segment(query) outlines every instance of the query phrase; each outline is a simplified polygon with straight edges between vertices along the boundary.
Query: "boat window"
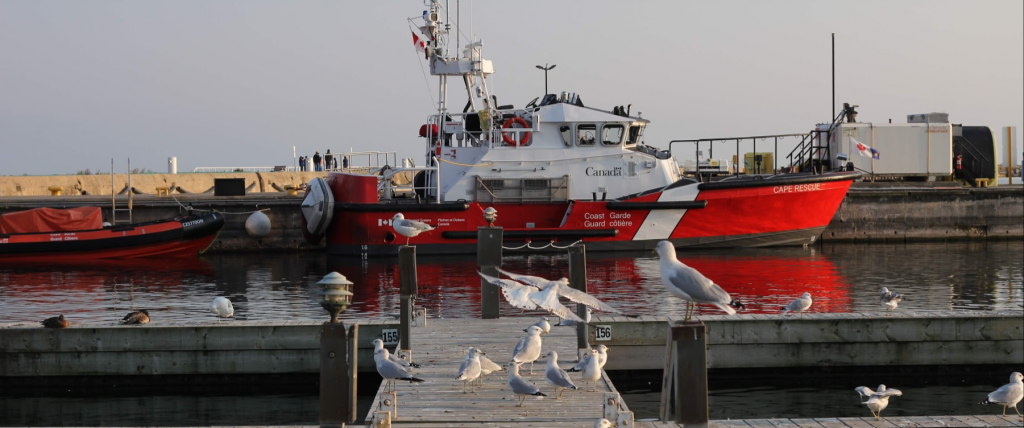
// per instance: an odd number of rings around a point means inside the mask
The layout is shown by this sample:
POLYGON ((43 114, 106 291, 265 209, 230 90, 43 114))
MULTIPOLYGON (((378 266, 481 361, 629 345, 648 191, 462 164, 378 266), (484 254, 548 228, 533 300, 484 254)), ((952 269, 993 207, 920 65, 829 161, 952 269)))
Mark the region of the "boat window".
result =
POLYGON ((596 142, 597 128, 596 124, 581 124, 577 126, 577 132, 578 138, 577 145, 582 146, 594 146, 596 142))
POLYGON ((624 133, 624 126, 617 124, 612 125, 604 125, 602 128, 602 144, 612 146, 621 144, 624 133))
POLYGON ((631 146, 637 144, 640 140, 643 134, 644 126, 630 126, 627 135, 626 145, 631 146))
POLYGON ((563 125, 559 127, 559 129, 564 143, 567 147, 571 147, 573 142, 571 126, 563 125))

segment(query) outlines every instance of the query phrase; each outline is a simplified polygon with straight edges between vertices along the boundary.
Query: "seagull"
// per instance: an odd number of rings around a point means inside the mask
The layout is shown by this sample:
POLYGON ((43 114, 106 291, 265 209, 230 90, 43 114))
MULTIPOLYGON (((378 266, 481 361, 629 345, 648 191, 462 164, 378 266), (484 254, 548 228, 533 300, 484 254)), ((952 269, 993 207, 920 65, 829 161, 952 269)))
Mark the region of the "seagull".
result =
POLYGON ((121 324, 135 325, 142 324, 148 324, 150 321, 150 317, 147 310, 143 309, 129 313, 122 319, 121 324))
POLYGON ((462 380, 464 384, 464 393, 466 393, 465 389, 467 382, 470 386, 470 392, 476 392, 473 388, 474 381, 480 377, 482 373, 480 359, 480 355, 485 353, 479 349, 474 347, 472 347, 467 350, 467 354, 456 378, 456 380, 462 380))
POLYGON ((519 282, 537 287, 542 291, 531 294, 530 297, 538 306, 544 307, 543 302, 554 301, 556 304, 558 297, 564 297, 576 303, 583 304, 595 310, 620 314, 620 311, 608 305, 596 298, 582 291, 577 290, 569 286, 569 281, 564 277, 554 281, 539 277, 516 274, 496 268, 499 272, 519 282))
POLYGON ((42 321, 41 320, 41 325, 47 328, 52 328, 56 329, 67 328, 70 324, 65 318, 63 314, 55 317, 48 318, 42 321))
POLYGON ((544 335, 550 333, 551 325, 547 317, 542 316, 539 321, 531 325, 539 327, 544 335))
POLYGON ((593 426, 593 428, 608 428, 617 427, 618 425, 607 420, 608 419, 601 418, 597 420, 596 420, 593 426))
POLYGON ((978 403, 983 405, 992 404, 998 404, 1003 406, 1003 416, 1006 416, 1006 408, 1012 406, 1019 416, 1023 414, 1015 407, 1024 397, 1024 375, 1019 372, 1015 372, 1010 375, 1010 382, 1002 386, 995 391, 989 394, 987 399, 978 403))
POLYGON ((580 372, 590 363, 590 359, 596 354, 596 350, 591 350, 584 353, 583 356, 577 364, 572 368, 567 371, 569 372, 580 372))
MULTIPOLYGON (((859 394, 861 399, 865 398, 865 397, 869 398, 876 393, 868 387, 864 386, 861 386, 854 389, 859 394)), ((885 385, 879 385, 878 389, 883 390, 885 385)), ((865 401, 861 401, 861 405, 867 402, 865 401)))
POLYGON ((230 300, 224 297, 217 297, 211 302, 210 308, 211 312, 222 318, 231 317, 233 316, 234 310, 233 306, 230 300))
POLYGON ((743 304, 733 299, 719 286, 696 270, 684 264, 677 259, 675 247, 668 241, 662 241, 657 244, 656 252, 660 255, 660 270, 663 283, 673 295, 687 301, 686 322, 691 319, 693 311, 697 303, 711 304, 731 315, 735 314, 734 308, 744 309, 743 304))
MULTIPOLYGON (((406 360, 396 355, 389 352, 388 355, 389 360, 401 366, 406 369, 415 368, 420 368, 420 365, 406 360)), ((384 345, 382 340, 378 338, 373 340, 372 343, 374 346, 374 352, 380 349, 384 349, 384 345)))
POLYGON ((510 389, 519 399, 518 407, 522 407, 526 397, 529 396, 547 396, 541 392, 538 387, 522 378, 519 374, 519 367, 521 363, 513 361, 510 365, 507 383, 510 389))
POLYGON ((495 363, 485 356, 481 355, 480 357, 481 371, 481 375, 478 379, 478 385, 483 385, 483 376, 495 372, 505 371, 505 368, 495 363))
POLYGON ((387 386, 389 382, 392 386, 391 392, 394 390, 396 380, 402 380, 420 383, 425 380, 414 377, 403 367, 390 359, 390 353, 387 349, 383 347, 374 351, 374 359, 378 373, 386 381, 385 386, 385 391, 387 391, 387 386))
POLYGON ((801 296, 790 303, 782 309, 782 313, 786 314, 790 312, 799 312, 802 318, 802 313, 811 307, 812 301, 810 293, 806 292, 801 296))
POLYGON ((880 294, 880 303, 884 305, 890 312, 896 309, 899 303, 903 298, 902 294, 891 291, 889 291, 887 287, 882 287, 880 294))
POLYGON ((556 351, 549 351, 547 355, 548 360, 546 366, 545 377, 549 384, 554 385, 558 395, 556 399, 560 399, 565 389, 578 389, 571 380, 567 372, 558 366, 558 355, 556 351))
POLYGON ((478 275, 485 280, 501 289, 503 295, 510 305, 524 310, 532 310, 538 307, 530 298, 530 294, 539 291, 537 287, 520 283, 512 280, 501 279, 484 274, 478 271, 478 275))
POLYGON ((595 352, 598 358, 598 364, 602 371, 607 361, 607 346, 602 344, 597 346, 595 352))
MULTIPOLYGON (((596 385, 597 380, 601 378, 602 369, 600 365, 600 358, 594 351, 582 369, 582 381, 586 383, 592 382, 596 385)), ((589 391, 594 391, 593 389, 589 391)))
POLYGON ((409 240, 423 232, 428 232, 437 228, 422 222, 413 220, 405 220, 403 213, 396 213, 393 218, 393 229, 399 234, 407 237, 407 245, 409 244, 409 240))
POLYGON ((540 328, 536 326, 531 326, 527 328, 527 336, 523 337, 516 345, 512 354, 512 362, 522 364, 527 362, 531 363, 531 369, 530 374, 532 375, 533 364, 539 357, 541 352, 542 340, 540 336, 541 332, 540 328))
POLYGON ((896 389, 887 389, 885 385, 883 384, 878 386, 877 391, 871 391, 870 388, 862 386, 854 389, 862 396, 869 395, 870 397, 867 401, 862 403, 866 405, 872 413, 876 420, 880 419, 880 414, 888 405, 890 395, 891 396, 902 396, 902 392, 896 389))

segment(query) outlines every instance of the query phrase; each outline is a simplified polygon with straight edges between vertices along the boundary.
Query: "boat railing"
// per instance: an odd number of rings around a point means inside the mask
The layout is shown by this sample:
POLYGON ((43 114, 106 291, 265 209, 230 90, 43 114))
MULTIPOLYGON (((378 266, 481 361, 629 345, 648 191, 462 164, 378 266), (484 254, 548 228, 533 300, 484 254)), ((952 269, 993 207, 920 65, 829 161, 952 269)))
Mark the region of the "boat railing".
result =
POLYGON ((223 166, 219 167, 195 167, 192 172, 195 173, 220 173, 243 172, 280 172, 284 171, 293 172, 298 171, 298 168, 290 166, 223 166))
MULTIPOLYGON (((809 134, 800 133, 782 134, 736 137, 671 140, 669 144, 669 152, 672 152, 672 145, 678 143, 694 143, 694 159, 701 159, 701 143, 707 143, 708 151, 707 159, 714 159, 714 143, 724 143, 735 142, 735 152, 736 160, 734 165, 730 169, 733 175, 739 175, 740 171, 739 164, 743 163, 744 158, 740 152, 740 143, 747 140, 752 141, 754 158, 760 158, 757 148, 759 140, 764 144, 770 140, 773 148, 771 165, 764 165, 758 164, 752 165, 750 169, 775 173, 780 171, 778 164, 778 143, 780 138, 803 138, 797 147, 803 144, 809 134)), ((704 174, 699 167, 692 171, 684 171, 684 175, 692 175, 702 179, 704 174)), ((693 165, 700 165, 699 161, 693 165)))
POLYGON ((534 133, 539 132, 540 119, 535 110, 515 109, 497 110, 494 118, 488 111, 479 111, 459 113, 446 113, 443 118, 438 114, 430 115, 427 120, 426 137, 428 141, 442 140, 444 146, 465 147, 477 147, 486 146, 490 148, 514 149, 529 145, 531 143, 510 145, 504 142, 505 135, 517 142, 521 141, 526 133, 534 133), (513 118, 524 118, 530 126, 526 127, 511 126, 506 128, 504 124, 513 118), (467 123, 473 123, 473 129, 467 129, 467 123), (434 127, 440 135, 434 135, 434 127), (452 138, 456 139, 456 143, 451 142, 452 138), (466 120, 472 118, 471 122, 466 120))
MULTIPOLYGON (((429 175, 440 175, 440 168, 431 166, 421 167, 409 166, 411 167, 386 168, 382 167, 369 172, 369 174, 378 175, 378 195, 380 200, 391 200, 401 195, 408 197, 415 197, 419 199, 427 199, 430 195, 434 196, 436 202, 440 202, 440 192, 438 186, 430 184, 429 175), (420 172, 428 175, 421 185, 417 186, 415 175, 420 172)), ((441 182, 438 178, 435 183, 441 182)))

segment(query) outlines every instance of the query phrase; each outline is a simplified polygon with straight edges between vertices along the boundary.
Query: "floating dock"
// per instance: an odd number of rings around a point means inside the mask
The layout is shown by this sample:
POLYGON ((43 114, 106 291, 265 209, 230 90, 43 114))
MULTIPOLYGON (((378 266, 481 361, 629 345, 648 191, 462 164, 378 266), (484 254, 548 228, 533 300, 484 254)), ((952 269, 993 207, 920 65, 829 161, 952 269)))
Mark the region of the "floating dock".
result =
MULTIPOLYGON (((1024 359, 1024 313, 1019 310, 984 312, 973 311, 897 312, 889 316, 855 313, 842 314, 701 316, 708 330, 708 368, 797 367, 877 365, 1020 364, 1024 359)), ((101 324, 78 324, 63 330, 44 329, 28 323, 0 324, 0 384, 13 385, 39 377, 125 375, 144 376, 175 374, 259 374, 316 373, 319 368, 319 337, 322 323, 313 321, 267 322, 225 321, 136 326, 101 324)), ((428 427, 589 427, 597 418, 609 415, 608 394, 618 395, 614 385, 605 375, 594 386, 577 382, 578 390, 567 390, 560 401, 554 398, 553 387, 544 380, 545 359, 539 359, 531 376, 528 364, 520 373, 549 396, 542 399, 527 398, 523 408, 507 388, 507 372, 489 374, 477 393, 462 394, 463 383, 455 378, 466 347, 479 347, 498 364, 506 364, 516 343, 536 317, 514 317, 495 320, 465 319, 428 319, 425 327, 413 327, 409 338, 414 361, 423 365, 412 374, 428 381, 422 384, 400 383, 391 410, 398 416, 392 423, 428 427)), ((663 369, 669 319, 656 317, 593 316, 588 327, 590 346, 609 345, 608 370, 663 369)), ((1022 426, 1017 416, 1000 417, 996 406, 989 415, 864 418, 820 418, 710 421, 711 427, 891 427, 1022 426)), ((347 320, 359 324, 359 372, 373 372, 370 341, 378 337, 393 337, 400 324, 393 319, 347 320)), ((550 334, 543 336, 543 351, 556 350, 563 369, 576 362, 577 335, 574 327, 553 327, 550 334)), ((370 412, 360 419, 369 423, 384 406, 382 388, 378 388, 370 412)), ((632 413, 620 399, 611 409, 613 415, 629 418, 632 413)), ((635 427, 679 427, 674 423, 635 421, 635 427)))

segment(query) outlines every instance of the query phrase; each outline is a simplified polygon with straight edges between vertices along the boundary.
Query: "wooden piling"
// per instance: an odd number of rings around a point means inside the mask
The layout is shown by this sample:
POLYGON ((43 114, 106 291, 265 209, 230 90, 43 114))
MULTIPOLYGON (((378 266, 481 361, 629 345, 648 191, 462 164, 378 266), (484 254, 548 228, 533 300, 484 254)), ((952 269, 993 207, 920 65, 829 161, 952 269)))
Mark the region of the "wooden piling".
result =
POLYGON ((704 325, 701 321, 686 322, 677 322, 670 324, 669 329, 672 342, 670 346, 674 355, 669 359, 674 363, 672 380, 673 386, 671 404, 673 408, 676 422, 689 427, 708 427, 707 362, 707 351, 706 330, 704 325))
MULTIPOLYGON (((588 292, 587 285, 586 262, 586 257, 585 246, 579 245, 569 248, 569 284, 571 288, 584 292, 588 292)), ((582 355, 583 350, 590 350, 587 322, 577 325, 577 347, 580 351, 578 357, 582 355)), ((577 304, 577 315, 585 321, 589 320, 589 308, 583 304, 577 304)))
POLYGON ((416 260, 416 248, 413 246, 402 246, 399 250, 400 301, 400 330, 399 334, 400 342, 400 349, 404 351, 412 351, 411 329, 414 311, 414 304, 418 291, 416 260))
MULTIPOLYGON (((501 266, 503 235, 503 227, 479 227, 478 232, 478 267, 482 273, 496 277, 500 276, 496 269, 501 266)), ((499 287, 481 279, 481 315, 483 319, 499 319, 498 304, 499 294, 499 287)))
POLYGON ((323 324, 320 345, 320 426, 334 428, 354 423, 356 415, 356 374, 357 358, 356 346, 358 335, 358 325, 352 325, 350 330, 342 323, 328 323, 323 324))

